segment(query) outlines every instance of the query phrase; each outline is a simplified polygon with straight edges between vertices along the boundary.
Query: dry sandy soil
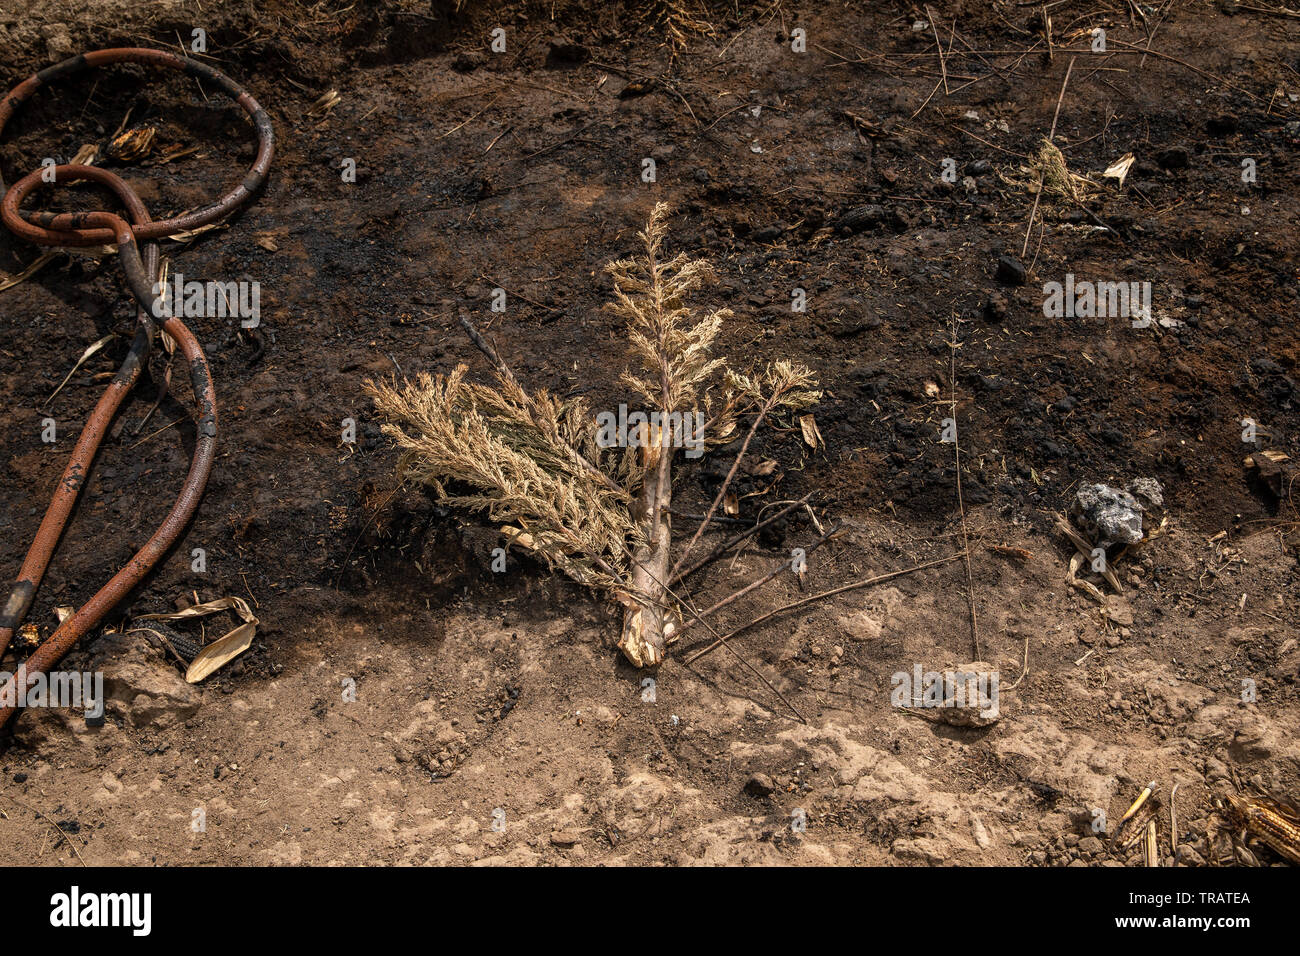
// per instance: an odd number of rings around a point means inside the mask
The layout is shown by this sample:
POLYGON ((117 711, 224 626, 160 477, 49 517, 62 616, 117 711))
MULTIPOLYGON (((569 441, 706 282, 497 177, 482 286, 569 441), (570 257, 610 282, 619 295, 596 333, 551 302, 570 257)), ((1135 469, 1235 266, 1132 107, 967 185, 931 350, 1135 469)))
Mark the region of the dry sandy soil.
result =
MULTIPOLYGON (((212 363, 223 415, 219 457, 200 512, 176 550, 105 626, 229 593, 250 599, 262 622, 251 652, 197 687, 140 634, 108 633, 76 650, 64 667, 102 667, 112 699, 102 728, 63 712, 24 712, 0 752, 0 862, 182 864, 678 863, 1119 865, 1138 862, 1138 849, 1106 846, 1090 829, 1098 808, 1113 822, 1153 778, 1167 863, 1170 791, 1176 784, 1181 865, 1207 864, 1206 831, 1216 793, 1299 790, 1297 515, 1291 500, 1249 480, 1240 419, 1256 419, 1271 446, 1299 457, 1297 286, 1300 21, 1197 1, 1144 6, 1146 25, 1124 3, 1055 4, 1050 57, 1034 9, 1009 2, 933 4, 949 92, 924 10, 905 3, 720 7, 674 57, 652 17, 615 5, 409 4, 18 3, 0 13, 0 61, 6 86, 76 51, 123 44, 169 46, 203 26, 211 60, 246 85, 273 115, 280 147, 268 189, 228 226, 168 251, 185 275, 261 281, 265 352, 218 319, 195 323, 212 363), (360 389, 367 376, 484 367, 454 318, 469 308, 525 382, 617 408, 623 352, 602 266, 633 251, 635 232, 657 200, 675 203, 671 247, 713 260, 720 277, 703 304, 734 309, 722 346, 740 360, 794 357, 816 368, 826 394, 814 411, 827 447, 812 453, 793 427, 761 433, 757 459, 778 462, 777 479, 746 476, 742 514, 813 491, 822 521, 843 521, 846 533, 811 556, 803 585, 788 575, 722 615, 729 627, 800 595, 955 554, 962 540, 953 446, 936 440, 954 387, 980 654, 1002 674, 1001 719, 989 728, 959 728, 890 706, 891 674, 974 659, 964 563, 955 560, 788 614, 738 639, 737 648, 781 694, 722 652, 686 669, 676 647, 651 696, 611 646, 619 617, 587 593, 519 556, 493 574, 495 535, 394 481, 395 457, 360 389), (1065 581, 1072 548, 1051 527, 1081 483, 1143 476, 1164 484, 1168 524, 1116 567, 1126 593, 1101 604, 1065 581), (1128 179, 1077 206, 1045 198, 1018 286, 994 275, 999 256, 1020 257, 1034 192, 1010 182, 1050 127, 1070 55, 1103 26, 1111 52, 1080 54, 1062 101, 1056 139, 1074 171, 1096 175, 1128 151, 1137 157, 1128 179), (1157 325, 1136 330, 1123 318, 1045 318, 1041 287, 1065 277, 1152 283, 1157 325), (504 316, 487 308, 495 286, 511 294, 504 316), (808 312, 790 312, 791 288, 808 290, 808 312), (206 574, 188 570, 193 547, 208 551, 206 574), (506 29, 506 53, 487 48, 495 25, 506 29), (808 52, 791 52, 793 28, 807 29, 808 52), (331 88, 342 98, 330 111, 310 109, 331 88), (641 181, 642 158, 656 159, 657 182, 641 181), (959 321, 953 379, 950 322, 959 321)), ((125 350, 126 336, 90 359, 51 405, 45 402, 87 345, 134 320, 117 261, 76 253, 0 295, 0 533, 5 578, 14 576, 75 434, 125 350), (46 414, 61 424, 58 444, 39 440, 46 414)), ((116 69, 42 91, 0 141, 6 179, 111 135, 125 119, 158 127, 158 148, 202 147, 168 166, 120 168, 158 216, 201 203, 241 175, 253 142, 240 112, 186 80, 116 69)), ((100 455, 31 617, 48 632, 56 605, 84 602, 157 526, 184 474, 193 437, 183 394, 132 435, 160 390, 159 354, 100 455)), ((697 599, 730 592, 817 537, 803 516, 691 582, 697 599)), ((678 507, 703 512, 732 459, 725 450, 681 470, 678 507)), ((18 273, 38 252, 3 234, 0 271, 18 273)), ((1260 846, 1237 862, 1279 862, 1260 846)))

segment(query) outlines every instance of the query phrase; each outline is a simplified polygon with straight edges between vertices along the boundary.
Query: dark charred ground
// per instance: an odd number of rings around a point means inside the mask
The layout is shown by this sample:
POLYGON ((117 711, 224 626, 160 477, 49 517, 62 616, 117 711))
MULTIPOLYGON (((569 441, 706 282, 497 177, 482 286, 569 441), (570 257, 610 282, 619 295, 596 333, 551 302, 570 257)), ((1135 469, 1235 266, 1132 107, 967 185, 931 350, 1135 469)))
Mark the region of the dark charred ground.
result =
MULTIPOLYGON (((1123 808, 1152 768, 1200 774, 1191 838, 1225 763, 1271 789, 1295 792, 1296 750, 1264 743, 1296 721, 1295 509, 1247 480, 1240 420, 1258 420, 1271 445, 1297 456, 1297 112, 1300 24, 1199 3, 1164 7, 1149 56, 1080 54, 1062 103, 1056 137, 1074 171, 1097 173, 1128 151, 1138 157, 1124 188, 1107 187, 1086 210, 1045 199, 1025 257, 1020 254, 1033 193, 1005 182, 1049 129, 1076 31, 1105 26, 1113 51, 1149 40, 1140 21, 1068 5, 1053 15, 1054 55, 961 55, 964 49, 1024 51, 1038 40, 1029 8, 965 3, 937 7, 951 86, 947 96, 924 12, 896 3, 874 11, 785 6, 737 21, 721 14, 677 56, 621 7, 543 16, 517 6, 455 14, 383 4, 365 15, 274 4, 260 13, 200 15, 186 4, 144 6, 123 18, 90 7, 63 32, 37 8, 0 17, 7 85, 63 55, 99 46, 170 43, 204 25, 213 61, 249 88, 274 117, 279 149, 267 190, 227 226, 167 251, 185 276, 261 282, 264 355, 229 322, 197 320, 221 401, 220 454, 199 515, 177 550, 113 620, 201 597, 252 596, 263 620, 255 650, 203 685, 198 710, 146 729, 118 720, 128 739, 79 749, 28 714, 0 767, 47 784, 26 794, 83 815, 112 860, 121 836, 96 789, 137 748, 175 762, 150 770, 188 794, 183 774, 253 764, 289 744, 302 761, 396 736, 414 701, 479 729, 450 745, 380 744, 380 770, 440 801, 511 720, 510 748, 567 748, 531 726, 585 699, 618 713, 595 746, 612 764, 602 793, 656 773, 690 791, 667 790, 695 829, 648 831, 644 843, 584 837, 597 858, 737 860, 725 821, 783 813, 741 791, 747 768, 775 777, 778 794, 813 792, 829 860, 1065 862, 1081 858, 1074 816, 1090 797, 1123 808), (752 635, 744 647, 854 768, 849 738, 900 760, 929 746, 948 748, 916 773, 918 793, 981 790, 1015 817, 1004 840, 958 847, 945 814, 908 790, 835 796, 854 780, 807 785, 815 744, 792 733, 783 706, 738 666, 716 655, 698 675, 670 666, 660 678, 676 708, 640 718, 638 678, 603 645, 618 622, 582 592, 525 562, 500 577, 487 569, 495 535, 446 513, 420 492, 394 489, 394 458, 359 387, 364 378, 484 365, 455 322, 467 308, 525 383, 617 408, 623 353, 603 265, 635 250, 635 233, 657 200, 675 205, 671 248, 713 260, 720 278, 701 303, 735 310, 722 347, 741 362, 791 357, 816 368, 826 394, 815 412, 827 449, 810 454, 794 426, 761 434, 757 458, 780 462, 779 482, 744 506, 818 491, 819 511, 856 529, 811 566, 813 590, 953 552, 960 530, 952 446, 935 441, 955 385, 976 597, 988 657, 1010 678, 1034 650, 1015 714, 990 734, 936 729, 887 714, 888 673, 919 660, 956 664, 972 658, 961 562, 900 580, 880 646, 830 635, 826 616, 752 635), (1130 581, 1134 621, 1120 632, 1063 583, 1068 552, 1049 530, 1081 481, 1159 478, 1174 532, 1145 548, 1130 581), (1152 282, 1157 328, 1135 330, 1123 319, 1046 319, 1042 283, 1077 279, 1152 282), (1055 751, 1018 719, 1054 714, 1056 736, 1078 731, 1103 752, 1087 779, 1042 783, 1055 751), (299 695, 239 738, 242 760, 227 760, 220 713, 229 701, 273 699, 279 681, 299 695), (338 676, 369 677, 394 700, 366 725, 336 713, 338 676), (1260 700, 1223 741, 1183 733, 1234 701, 1244 676, 1258 681, 1260 700), (1166 671, 1211 693, 1195 707, 1153 697, 1150 682, 1166 671), (746 697, 751 711, 684 741, 669 713, 704 723, 746 697), (1023 286, 994 277, 1003 254, 1030 268, 1023 286), (992 543, 1033 551, 1026 568, 987 550, 992 543), (1103 673, 1075 686, 1086 643, 1103 673), (507 53, 487 53, 487 32, 507 27, 507 53), (207 549, 208 574, 186 571, 193 547, 207 549), (949 156, 974 189, 939 178, 949 156), (790 53, 792 27, 808 29, 808 53, 790 53), (505 315, 488 311, 495 286, 510 294, 505 315), (342 96, 332 111, 310 111, 329 88, 342 96), (793 288, 807 290, 807 313, 791 313, 793 288), (356 445, 340 441, 344 418, 357 423, 356 445), (1242 159, 1256 161, 1258 182, 1242 183, 1242 159), (357 160, 355 185, 339 176, 344 158, 357 160), (958 321, 955 383, 950 376, 952 321, 958 321), (657 182, 641 181, 643 158, 655 159, 657 182)), ((126 335, 92 358, 50 405, 45 401, 87 345, 133 320, 116 260, 74 255, 5 293, 0 368, 4 575, 14 575, 77 431, 125 349, 126 335), (39 441, 46 415, 58 421, 58 445, 39 441)), ((199 204, 238 179, 253 153, 240 111, 185 81, 123 68, 41 92, 4 135, 0 165, 8 179, 114 132, 123 119, 158 124, 160 147, 200 145, 203 152, 160 167, 122 169, 157 217, 199 204)), ((193 431, 175 395, 134 435, 157 392, 164 361, 158 356, 99 457, 33 614, 86 600, 157 527, 187 467, 193 431)), ((165 860, 220 861, 439 860, 434 832, 402 835, 400 800, 380 843, 338 833, 270 853, 266 834, 203 849, 144 829, 165 860)), ((702 590, 722 594, 814 535, 800 520, 739 567, 712 570, 702 590)), ((702 511, 730 463, 725 451, 681 470, 679 508, 702 511)), ((497 797, 480 771, 456 798, 469 818, 486 821, 497 797)), ((751 839, 782 860, 810 851, 755 823, 751 839)), ((36 251, 2 235, 0 269, 18 273, 36 251)), ((513 858, 503 847, 463 838, 451 859, 513 858)), ((736 622, 797 594, 789 587, 735 615, 736 622)), ((570 827, 534 795, 538 826, 570 827)), ((541 832, 537 859, 573 853, 541 832)), ((512 763, 504 776, 516 789, 538 774, 512 763)), ((292 788, 293 758, 281 758, 281 800, 292 788)), ((296 823, 325 813, 305 796, 296 823)))

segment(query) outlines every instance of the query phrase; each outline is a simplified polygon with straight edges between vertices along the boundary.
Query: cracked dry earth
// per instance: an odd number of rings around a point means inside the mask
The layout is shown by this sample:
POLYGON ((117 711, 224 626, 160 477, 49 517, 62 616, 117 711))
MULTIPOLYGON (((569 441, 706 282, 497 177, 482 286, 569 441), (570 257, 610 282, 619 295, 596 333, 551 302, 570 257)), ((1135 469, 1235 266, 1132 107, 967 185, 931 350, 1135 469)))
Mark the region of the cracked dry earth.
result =
MULTIPOLYGON (((1155 56, 1077 65, 1058 130, 1073 169, 1095 172, 1132 150, 1131 189, 1109 191, 1090 208, 1112 231, 1052 205, 1027 285, 1000 286, 993 264, 1020 247, 1033 196, 1002 183, 1049 126, 1066 64, 1039 54, 946 98, 923 66, 846 64, 862 55, 931 53, 908 4, 836 9, 780 4, 780 16, 728 20, 677 58, 670 86, 621 96, 638 75, 662 75, 667 57, 657 39, 582 4, 554 22, 525 4, 497 4, 433 30, 398 3, 322 23, 311 46, 287 24, 290 3, 235 15, 175 2, 109 7, 49 3, 0 14, 6 86, 73 50, 173 38, 206 16, 216 61, 272 111, 281 146, 267 191, 229 226, 169 252, 186 276, 252 276, 262 283, 267 352, 257 363, 231 324, 199 323, 223 408, 219 458, 200 513, 176 551, 108 623, 233 593, 250 599, 262 623, 251 651, 197 687, 140 635, 105 634, 74 652, 66 668, 103 668, 110 699, 102 728, 63 712, 25 712, 0 755, 0 863, 96 864, 892 864, 1137 865, 1138 848, 1110 847, 1091 828, 1099 810, 1114 822, 1152 779, 1165 862, 1205 865, 1212 796, 1239 789, 1300 793, 1295 509, 1251 484, 1242 463, 1241 417, 1265 423, 1273 445, 1297 458, 1295 114, 1297 27, 1196 2, 1169 9, 1155 47, 1232 82, 1226 87, 1155 56), (459 307, 472 310, 524 382, 617 408, 621 354, 601 267, 623 254, 656 199, 674 201, 673 247, 713 260, 720 278, 704 302, 738 312, 722 343, 734 357, 794 357, 816 368, 826 395, 815 411, 827 448, 809 452, 795 427, 763 436, 755 459, 778 462, 779 483, 741 508, 819 491, 819 512, 847 532, 811 557, 804 587, 788 576, 723 616, 728 627, 808 593, 954 555, 962 541, 951 446, 935 441, 955 384, 980 651, 972 647, 964 565, 954 560, 804 608, 740 638, 736 646, 802 716, 720 651, 687 670, 673 657, 649 689, 610 647, 619 619, 581 590, 514 556, 504 576, 489 569, 496 536, 392 481, 394 458, 359 392, 362 378, 482 364, 455 324, 459 307), (1071 548, 1051 528, 1081 482, 1153 477, 1164 485, 1169 525, 1115 567, 1125 592, 1100 603, 1065 582, 1071 548), (889 706, 894 672, 959 666, 979 657, 1001 673, 1001 720, 987 728, 956 727, 889 706), (1170 326, 1140 335, 1120 320, 1044 318, 1040 287, 1070 271, 1093 279, 1149 279, 1170 326), (499 20, 519 42, 505 61, 483 54, 485 31, 499 20), (804 59, 789 57, 788 28, 799 21, 817 42, 804 59), (944 157, 956 156, 974 191, 938 179, 944 157), (513 311, 493 319, 485 303, 496 284, 510 291, 513 311), (1176 783, 1180 849, 1168 849, 1169 796, 1176 783), (795 284, 809 290, 809 313, 792 316, 785 296, 795 284), (960 318, 956 382, 949 373, 949 320, 960 318), (206 547, 210 571, 194 575, 182 555, 206 547), (1239 183, 1241 156, 1258 159, 1260 183, 1239 183), (307 114, 329 88, 343 97, 330 113, 307 114), (339 182, 339 160, 356 155, 358 183, 339 182), (657 158, 659 182, 639 182, 642 157, 657 158), (343 417, 358 421, 355 447, 338 439, 343 417)), ((76 254, 0 295, 0 532, 11 577, 67 452, 39 442, 42 404, 88 344, 131 322, 116 262, 76 254)), ((167 77, 146 85, 121 74, 49 91, 0 141, 6 176, 112 132, 126 115, 159 124, 160 147, 202 142, 205 154, 160 168, 124 167, 157 215, 203 201, 247 161, 243 121, 167 77)), ((185 422, 138 445, 128 430, 106 443, 32 615, 47 632, 53 605, 82 603, 156 525, 185 470, 190 432, 185 422)), ((816 538, 809 522, 794 519, 694 581, 696 596, 728 593, 816 538)), ((984 50, 1030 46, 1032 11, 1007 3, 955 3, 935 12, 984 50)), ((77 429, 122 352, 115 343, 76 374, 53 409, 65 435, 77 429)), ((731 462, 726 450, 682 469, 678 506, 702 512, 731 462)), ((123 415, 132 429, 158 395, 159 356, 123 415)), ((36 253, 1 236, 0 270, 17 273, 36 253)), ((1268 851, 1219 848, 1223 861, 1276 863, 1268 851)), ((1145 44, 1141 27, 1112 15, 1111 37, 1145 44)), ((184 404, 169 399, 156 426, 183 419, 184 404)), ((971 58, 951 69, 989 73, 971 58)))

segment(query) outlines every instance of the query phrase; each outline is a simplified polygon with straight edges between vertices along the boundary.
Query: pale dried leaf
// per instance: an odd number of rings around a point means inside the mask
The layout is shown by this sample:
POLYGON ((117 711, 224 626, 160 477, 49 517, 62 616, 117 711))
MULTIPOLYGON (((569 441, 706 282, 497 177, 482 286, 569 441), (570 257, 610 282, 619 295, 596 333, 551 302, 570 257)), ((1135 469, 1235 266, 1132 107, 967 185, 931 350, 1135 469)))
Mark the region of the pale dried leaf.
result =
POLYGON ((136 620, 180 620, 206 616, 226 610, 233 610, 243 622, 234 629, 203 648, 190 664, 184 678, 190 684, 200 682, 241 654, 248 650, 256 633, 258 620, 245 600, 234 595, 191 606, 178 612, 146 615, 141 616, 136 620))
POLYGON ((1129 171, 1135 161, 1135 157, 1133 153, 1129 152, 1109 166, 1102 174, 1103 178, 1112 178, 1117 180, 1117 185, 1122 186, 1129 171))
POLYGON ((803 439, 808 446, 815 451, 819 448, 824 448, 825 444, 815 420, 814 415, 810 413, 800 417, 799 421, 803 439))
POLYGON ((65 378, 46 400, 45 404, 46 408, 64 387, 81 366, 92 356, 117 336, 115 333, 109 333, 86 348, 78 360, 65 378))
POLYGON ((6 290, 23 282, 36 273, 61 253, 61 250, 51 250, 41 254, 28 266, 20 273, 16 275, 7 275, 0 272, 0 291, 6 290))

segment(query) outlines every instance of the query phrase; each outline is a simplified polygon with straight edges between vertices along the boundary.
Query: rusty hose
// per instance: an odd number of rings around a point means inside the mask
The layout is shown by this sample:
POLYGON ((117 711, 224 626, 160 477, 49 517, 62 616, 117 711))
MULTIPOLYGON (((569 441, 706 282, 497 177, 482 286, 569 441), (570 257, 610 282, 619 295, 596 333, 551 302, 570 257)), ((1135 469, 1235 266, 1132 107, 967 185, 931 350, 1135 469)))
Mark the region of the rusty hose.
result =
MULTIPOLYGON (((23 212, 20 207, 29 194, 46 184, 39 169, 14 183, 0 203, 0 220, 16 235, 42 245, 69 246, 116 244, 129 287, 138 304, 136 332, 125 361, 90 416, 76 444, 7 601, 0 610, 0 657, 5 653, 14 632, 26 616, 100 444, 123 399, 136 382, 149 354, 157 319, 163 318, 161 290, 154 285, 158 267, 157 239, 214 222, 240 207, 264 181, 273 155, 273 133, 268 116, 248 93, 217 70, 168 52, 140 49, 115 49, 84 54, 37 73, 14 89, 0 104, 0 133, 16 108, 49 80, 84 68, 126 61, 176 68, 220 85, 251 116, 258 134, 258 151, 252 168, 240 184, 216 202, 169 220, 155 222, 132 187, 114 174, 95 167, 74 164, 54 167, 54 184, 91 180, 109 188, 126 208, 132 222, 103 211, 71 213, 23 212)), ((117 574, 61 625, 19 668, 11 683, 25 689, 30 678, 51 668, 149 573, 168 551, 197 509, 215 457, 217 406, 210 369, 198 341, 178 317, 170 316, 161 324, 187 359, 196 406, 197 437, 190 468, 179 496, 157 531, 117 574)), ((0 728, 15 715, 16 706, 0 706, 0 728)), ((0 689, 0 701, 18 700, 12 685, 0 689)))
MULTIPOLYGON (((274 134, 269 116, 251 95, 223 73, 203 63, 165 51, 140 48, 116 48, 81 54, 38 72, 14 88, 0 103, 0 135, 15 111, 39 89, 57 79, 90 68, 119 63, 136 63, 174 69, 218 85, 248 114, 256 129, 258 148, 253 164, 241 183, 216 201, 171 219, 145 223, 134 230, 137 240, 161 239, 220 220, 241 207, 265 181, 274 154, 274 134)), ((3 214, 5 225, 16 234, 38 244, 71 247, 111 244, 115 241, 112 229, 83 219, 96 213, 64 213, 34 212, 19 214, 16 200, 6 193, 3 214)), ((4 180, 0 175, 0 190, 4 190, 4 180)))

